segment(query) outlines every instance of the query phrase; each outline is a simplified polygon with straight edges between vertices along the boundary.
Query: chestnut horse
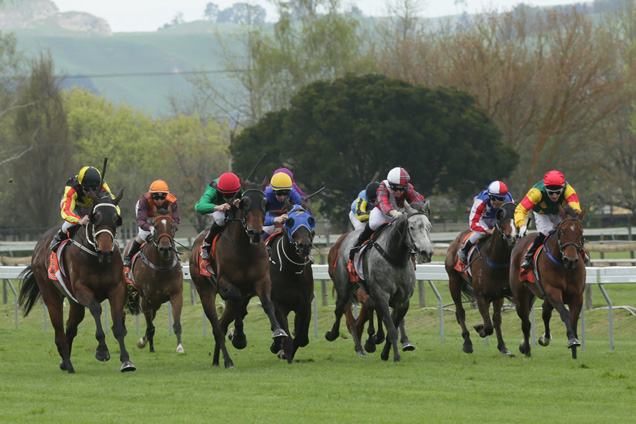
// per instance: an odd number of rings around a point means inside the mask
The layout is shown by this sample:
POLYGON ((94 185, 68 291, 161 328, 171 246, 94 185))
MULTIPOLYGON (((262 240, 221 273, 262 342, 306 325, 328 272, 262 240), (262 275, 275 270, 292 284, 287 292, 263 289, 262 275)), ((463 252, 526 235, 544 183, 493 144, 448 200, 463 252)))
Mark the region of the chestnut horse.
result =
POLYGON ((455 305, 457 321, 461 328, 464 341, 462 349, 465 353, 473 353, 473 345, 465 321, 465 311, 462 304, 462 293, 469 297, 475 297, 484 324, 473 326, 481 338, 485 338, 495 332, 498 341, 497 348, 501 354, 511 355, 503 339, 501 330, 502 310, 504 299, 512 296, 509 282, 510 254, 518 238, 514 220, 515 203, 507 202, 502 204, 496 216, 497 221, 492 235, 480 241, 467 259, 469 266, 470 276, 453 268, 457 261, 457 254, 465 237, 469 234, 470 230, 463 231, 450 245, 446 255, 445 264, 446 271, 449 277, 449 289, 455 305), (490 306, 491 302, 493 306, 492 322, 490 314, 490 306))
POLYGON ((288 334, 293 334, 293 339, 289 337, 276 339, 269 348, 274 353, 291 364, 299 347, 307 346, 309 342, 309 327, 311 322, 312 306, 312 300, 314 296, 314 287, 311 252, 313 245, 315 222, 311 214, 297 204, 289 213, 283 231, 274 234, 267 240, 270 251, 270 276, 272 284, 272 290, 271 294, 277 319, 284 331, 288 334), (289 332, 288 316, 292 310, 295 314, 293 333, 289 332))
POLYGON ((259 298, 263 308, 269 319, 274 339, 287 337, 287 333, 281 328, 276 318, 271 296, 271 282, 269 272, 269 259, 266 246, 261 239, 266 208, 266 199, 264 193, 257 189, 247 189, 242 196, 238 208, 233 205, 228 215, 226 229, 216 238, 211 266, 216 278, 200 274, 199 267, 199 255, 200 247, 206 235, 205 231, 201 232, 194 241, 189 263, 191 276, 199 295, 206 315, 212 325, 215 341, 213 365, 219 365, 219 351, 223 352, 225 368, 233 368, 233 363, 228 353, 224 338, 230 323, 235 322, 235 331, 231 338, 233 346, 239 350, 247 346, 243 319, 246 314, 249 300, 256 294, 259 298), (226 303, 220 321, 217 315, 215 300, 217 292, 226 303))
POLYGON ((581 345, 577 333, 578 319, 582 308, 586 277, 585 257, 582 220, 585 214, 585 209, 575 217, 569 217, 561 207, 559 213, 562 220, 552 233, 546 238, 542 249, 536 256, 535 273, 539 276, 536 284, 520 280, 520 265, 529 246, 533 241, 536 233, 522 239, 512 251, 510 273, 510 283, 516 306, 516 312, 521 320, 523 336, 519 349, 526 357, 531 357, 531 346, 529 342, 531 323, 528 318, 536 297, 544 300, 542 316, 546 331, 538 340, 540 345, 547 346, 552 338, 549 326, 552 310, 556 309, 565 325, 568 339, 567 347, 571 349, 572 358, 576 360, 577 354, 576 348, 581 345), (564 305, 569 305, 569 311, 564 305))
POLYGON ((90 196, 94 202, 89 214, 89 223, 79 228, 76 234, 61 251, 60 266, 67 272, 70 288, 63 282, 49 278, 48 273, 51 252, 49 248, 50 243, 60 227, 55 227, 47 231, 38 242, 33 252, 31 265, 23 271, 19 301, 26 317, 40 296, 48 309, 51 322, 55 332, 55 343, 61 357, 60 368, 70 373, 76 372, 70 360, 73 341, 77 333, 77 329, 85 315, 85 308, 88 308, 95 321, 98 346, 94 356, 101 361, 108 361, 110 358, 101 321, 102 308, 101 303, 108 298, 113 323, 112 331, 119 344, 120 350, 121 372, 132 371, 136 369, 130 360, 124 342, 126 331, 124 320, 124 306, 126 295, 122 258, 115 241, 116 228, 123 223, 116 207, 123 195, 123 191, 113 200, 110 194, 104 191, 97 195, 91 192, 90 196), (69 304, 69 314, 65 334, 63 319, 63 304, 66 299, 69 304))
MULTIPOLYGON (((153 321, 157 312, 163 303, 170 301, 172 306, 173 328, 177 341, 177 353, 185 353, 181 341, 182 330, 180 320, 183 301, 183 272, 174 240, 174 224, 172 216, 171 204, 168 210, 154 208, 154 231, 140 251, 132 265, 132 274, 135 285, 141 297, 141 306, 146 322, 146 334, 137 341, 137 347, 142 348, 149 344, 150 352, 154 352, 154 340, 155 328, 153 321)), ((134 239, 130 239, 125 249, 124 256, 130 249, 134 239)))

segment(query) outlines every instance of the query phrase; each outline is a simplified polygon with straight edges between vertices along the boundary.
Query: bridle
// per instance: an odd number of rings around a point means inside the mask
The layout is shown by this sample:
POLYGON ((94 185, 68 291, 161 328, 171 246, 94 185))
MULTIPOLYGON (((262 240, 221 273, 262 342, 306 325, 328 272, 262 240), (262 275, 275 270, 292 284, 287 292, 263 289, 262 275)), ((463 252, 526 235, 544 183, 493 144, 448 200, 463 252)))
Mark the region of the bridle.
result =
POLYGON ((230 214, 234 217, 238 209, 243 212, 241 218, 226 218, 226 222, 240 222, 247 236, 251 239, 255 236, 254 230, 249 228, 245 219, 248 213, 253 210, 259 210, 265 214, 266 213, 265 204, 264 200, 265 200, 264 194, 262 191, 255 189, 248 189, 243 193, 242 198, 246 197, 250 199, 250 203, 246 210, 240 209, 240 205, 238 208, 233 205, 230 214), (254 194, 261 194, 257 197, 261 198, 262 202, 256 202, 254 197, 252 195, 254 194))
POLYGON ((568 221, 573 221, 579 223, 582 227, 582 221, 577 218, 564 218, 558 226, 556 231, 557 233, 557 244, 562 258, 565 258, 564 249, 569 246, 574 246, 577 252, 577 255, 581 255, 583 251, 584 247, 584 239, 581 233, 580 243, 571 242, 563 243, 562 242, 561 238, 564 233, 563 228, 563 224, 568 221))
MULTIPOLYGON (((116 238, 115 234, 116 230, 116 227, 111 227, 108 224, 107 227, 97 231, 94 230, 102 224, 102 219, 94 225, 90 220, 86 228, 86 237, 87 241, 93 248, 95 252, 99 251, 97 246, 96 239, 99 234, 106 233, 110 234, 113 241, 111 251, 113 250, 116 244, 116 238), (112 232, 110 228, 114 229, 112 232)), ((115 208, 115 214, 117 214, 117 206, 113 204, 109 203, 101 203, 94 205, 94 206, 90 216, 94 215, 99 208, 115 208)))

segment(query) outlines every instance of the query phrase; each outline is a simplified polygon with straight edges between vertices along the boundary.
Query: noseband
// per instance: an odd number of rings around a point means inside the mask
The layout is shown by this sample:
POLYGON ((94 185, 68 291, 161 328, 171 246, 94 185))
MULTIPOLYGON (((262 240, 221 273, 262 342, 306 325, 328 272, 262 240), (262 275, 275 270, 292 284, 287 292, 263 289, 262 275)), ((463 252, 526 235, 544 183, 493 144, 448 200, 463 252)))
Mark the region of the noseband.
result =
MULTIPOLYGON (((173 235, 168 234, 168 232, 162 233, 157 236, 155 231, 152 235, 152 242, 154 246, 158 249, 159 247, 158 242, 163 238, 168 238, 169 242, 173 249, 174 249, 174 242, 173 235)), ((171 217, 167 215, 163 215, 155 217, 155 221, 158 219, 168 219, 172 220, 172 217, 171 217)))
POLYGON ((581 243, 569 242, 563 244, 561 238, 564 232, 562 228, 563 224, 568 221, 573 221, 577 222, 582 225, 582 222, 577 218, 567 218, 562 221, 557 228, 557 242, 560 253, 562 258, 565 258, 564 249, 569 246, 574 246, 577 252, 577 255, 581 255, 583 251, 584 245, 584 239, 581 233, 580 242, 581 243))

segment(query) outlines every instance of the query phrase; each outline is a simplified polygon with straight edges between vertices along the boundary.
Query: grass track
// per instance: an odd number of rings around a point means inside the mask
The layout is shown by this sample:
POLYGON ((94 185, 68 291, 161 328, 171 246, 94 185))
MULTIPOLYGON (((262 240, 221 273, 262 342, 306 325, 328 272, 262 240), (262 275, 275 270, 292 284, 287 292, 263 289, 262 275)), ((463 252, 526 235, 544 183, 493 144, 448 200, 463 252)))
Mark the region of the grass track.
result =
MULTIPOLYGON (((534 347, 532 358, 499 356, 493 336, 488 346, 473 333, 474 354, 461 353, 462 339, 452 311, 444 313, 445 342, 440 344, 437 311, 412 308, 407 315, 407 331, 418 349, 402 354, 402 363, 381 362, 378 351, 366 358, 356 358, 351 338, 327 342, 323 335, 333 322, 333 307, 319 307, 318 339, 314 339, 312 322, 309 346, 298 351, 296 363, 288 365, 269 352, 271 330, 260 307, 251 305, 246 319, 247 349, 239 351, 228 345, 236 367, 233 371, 210 366, 213 341, 208 323, 208 336, 203 338, 201 306, 185 305, 183 319, 185 355, 175 354, 176 339, 168 334, 167 307, 160 310, 156 321, 155 354, 136 348, 135 321, 128 323, 127 347, 138 370, 134 373, 120 374, 117 344, 110 331, 106 338, 113 358, 105 364, 94 360, 94 325, 89 315, 80 326, 72 357, 77 374, 70 375, 58 369, 59 358, 49 323, 47 333, 43 332, 42 309, 38 304, 27 318, 20 317, 17 331, 14 327, 12 305, 0 305, 0 422, 103 423, 294 422, 368 423, 449 422, 633 422, 636 412, 636 317, 621 309, 614 312, 615 352, 609 352, 607 310, 586 311, 587 349, 579 352, 579 360, 572 360, 566 346, 564 325, 553 315, 553 343, 548 347, 534 347)), ((504 312, 504 336, 511 351, 517 355, 521 335, 519 320, 513 310, 504 312)), ((609 287, 614 304, 636 305, 635 286, 609 287)), ((473 326, 480 321, 478 312, 468 309, 466 322, 473 326)), ((605 305, 597 288, 594 292, 594 306, 605 305)), ((446 286, 437 284, 444 299, 450 299, 446 286)))

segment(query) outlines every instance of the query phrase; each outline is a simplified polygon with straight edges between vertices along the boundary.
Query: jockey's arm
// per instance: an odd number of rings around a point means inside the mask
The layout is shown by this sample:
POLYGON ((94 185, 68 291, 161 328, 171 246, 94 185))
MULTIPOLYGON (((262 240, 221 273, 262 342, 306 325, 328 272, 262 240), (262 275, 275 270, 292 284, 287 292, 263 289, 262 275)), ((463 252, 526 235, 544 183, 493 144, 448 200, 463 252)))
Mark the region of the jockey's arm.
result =
POLYGON ((530 211, 534 208, 536 204, 540 202, 542 198, 542 195, 539 189, 533 187, 516 207, 514 215, 515 226, 520 229, 525 223, 526 217, 530 211))

